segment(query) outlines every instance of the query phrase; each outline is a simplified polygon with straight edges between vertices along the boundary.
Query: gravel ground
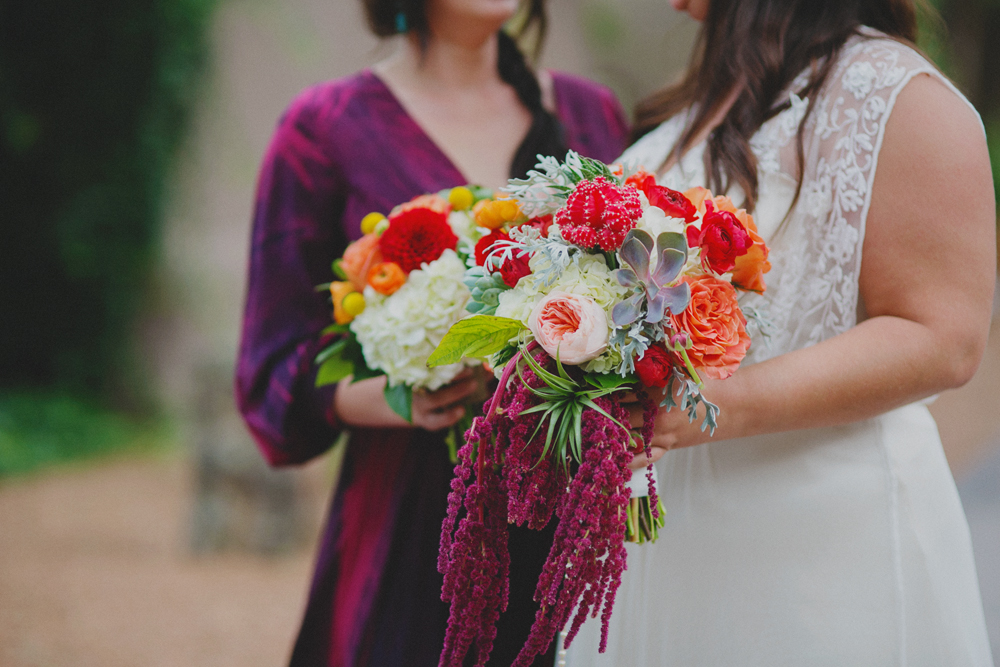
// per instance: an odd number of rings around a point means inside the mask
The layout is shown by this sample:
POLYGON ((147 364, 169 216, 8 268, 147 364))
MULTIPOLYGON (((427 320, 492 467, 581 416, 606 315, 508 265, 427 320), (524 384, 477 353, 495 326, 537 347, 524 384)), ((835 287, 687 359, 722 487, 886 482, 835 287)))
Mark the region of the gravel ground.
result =
POLYGON ((277 667, 285 663, 300 617, 311 571, 313 544, 288 556, 267 559, 237 554, 192 558, 186 550, 191 493, 187 462, 175 456, 115 461, 5 482, 0 486, 0 665, 7 667, 277 667))
MULTIPOLYGON (((283 667, 299 622, 310 575, 314 544, 287 556, 267 559, 244 554, 192 558, 187 550, 191 497, 189 465, 177 456, 113 461, 72 469, 57 470, 0 484, 0 667, 283 667)), ((1000 655, 1000 509, 1000 441, 991 448, 994 453, 958 481, 969 518, 994 650, 1000 655)), ((317 511, 313 521, 317 523, 328 491, 321 464, 305 471, 317 511)))

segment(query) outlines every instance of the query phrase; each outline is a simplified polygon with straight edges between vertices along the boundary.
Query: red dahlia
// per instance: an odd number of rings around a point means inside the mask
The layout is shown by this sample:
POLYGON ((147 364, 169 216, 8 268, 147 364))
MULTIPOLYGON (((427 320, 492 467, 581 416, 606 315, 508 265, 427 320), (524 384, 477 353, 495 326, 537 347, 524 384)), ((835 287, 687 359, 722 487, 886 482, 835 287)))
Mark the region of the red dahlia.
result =
POLYGON ((636 220, 642 215, 641 203, 636 190, 631 187, 615 185, 601 176, 591 181, 581 181, 570 195, 566 205, 555 214, 555 222, 559 227, 565 240, 585 248, 599 247, 606 251, 614 251, 620 246, 628 232, 634 228, 636 220))
POLYGON ((445 214, 426 208, 414 208, 399 213, 389 218, 389 226, 379 239, 379 245, 384 261, 396 263, 408 274, 426 262, 431 262, 439 258, 445 249, 456 249, 458 239, 449 225, 445 214))

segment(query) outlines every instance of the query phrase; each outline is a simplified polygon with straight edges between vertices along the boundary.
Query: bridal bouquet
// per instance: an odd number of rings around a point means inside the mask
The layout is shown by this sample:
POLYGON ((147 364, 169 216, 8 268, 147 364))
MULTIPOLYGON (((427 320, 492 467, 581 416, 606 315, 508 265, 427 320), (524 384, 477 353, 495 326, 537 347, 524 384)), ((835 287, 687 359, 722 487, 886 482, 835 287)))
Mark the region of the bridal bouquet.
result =
POLYGON ((499 376, 499 384, 482 417, 475 418, 459 455, 443 527, 438 566, 444 577, 443 598, 452 608, 440 665, 460 665, 474 643, 477 665, 484 665, 492 648, 498 614, 506 608, 508 589, 507 523, 542 529, 555 514, 560 522, 534 596, 540 606, 528 640, 514 665, 527 665, 548 646, 556 632, 568 625, 567 646, 588 615, 602 616, 601 652, 606 648, 608 622, 626 561, 625 541, 653 540, 662 522, 652 463, 635 483, 628 466, 637 450, 649 451, 655 415, 660 407, 680 407, 694 421, 703 406, 702 428, 715 429, 719 410, 701 392, 704 378, 726 378, 736 370, 750 345, 746 318, 737 301, 738 290, 763 291, 768 252, 750 215, 700 187, 682 194, 659 185, 645 172, 630 174, 570 152, 565 162, 546 157, 525 180, 513 180, 506 189, 523 215, 478 240, 466 281, 471 294, 467 309, 476 314, 454 325, 428 360, 429 365, 456 363, 467 357, 485 358, 499 376), (643 410, 643 424, 634 437, 622 395, 632 393, 643 410))
POLYGON ((321 387, 352 375, 354 381, 386 374, 385 398, 392 409, 410 421, 413 389, 435 390, 452 381, 465 367, 481 363, 471 359, 459 359, 452 363, 431 368, 425 362, 451 326, 469 314, 465 309, 471 293, 463 281, 468 258, 475 250, 476 242, 494 227, 517 219, 520 214, 515 202, 495 202, 491 191, 471 186, 420 196, 395 208, 387 217, 373 212, 362 220, 363 237, 349 245, 343 255, 332 264, 339 280, 321 287, 331 292, 334 322, 323 334, 338 337, 317 355, 318 370, 316 384, 321 387))

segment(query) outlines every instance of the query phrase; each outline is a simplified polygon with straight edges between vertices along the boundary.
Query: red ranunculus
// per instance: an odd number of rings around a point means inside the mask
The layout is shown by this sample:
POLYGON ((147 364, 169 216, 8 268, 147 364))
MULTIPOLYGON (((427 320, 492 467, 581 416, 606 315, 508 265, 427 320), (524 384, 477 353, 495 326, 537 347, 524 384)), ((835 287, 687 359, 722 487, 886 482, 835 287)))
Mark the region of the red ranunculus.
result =
POLYGON ((446 249, 456 249, 458 239, 448 223, 447 214, 427 208, 418 207, 389 215, 389 226, 379 239, 379 244, 384 261, 397 263, 407 274, 424 264, 437 260, 446 249))
POLYGON ((547 237, 549 228, 553 223, 553 217, 552 213, 547 215, 533 218, 526 222, 524 225, 533 227, 539 230, 543 237, 547 237))
POLYGON ((643 357, 635 362, 635 369, 638 376, 644 386, 652 388, 661 388, 665 387, 672 371, 672 361, 670 353, 663 346, 656 345, 646 349, 643 357))
POLYGON ((485 266, 486 259, 492 247, 496 242, 509 240, 509 235, 505 232, 501 230, 493 230, 491 233, 481 238, 476 244, 474 252, 475 261, 478 266, 485 266))
POLYGON ((563 238, 571 243, 587 249, 598 247, 606 251, 618 250, 628 231, 634 228, 636 222, 642 215, 641 203, 635 189, 628 186, 619 186, 600 176, 592 180, 580 181, 567 199, 567 204, 555 214, 555 221, 562 233, 563 238))
POLYGON ((697 219, 697 210, 693 203, 682 193, 661 185, 656 184, 654 176, 646 176, 640 188, 646 195, 650 205, 660 208, 667 216, 682 219, 686 222, 691 222, 697 219))
POLYGON ((753 244, 750 235, 736 216, 732 212, 716 210, 709 202, 699 230, 692 225, 687 227, 688 245, 701 247, 701 262, 706 270, 719 274, 731 271, 735 266, 737 258, 747 253, 753 244))

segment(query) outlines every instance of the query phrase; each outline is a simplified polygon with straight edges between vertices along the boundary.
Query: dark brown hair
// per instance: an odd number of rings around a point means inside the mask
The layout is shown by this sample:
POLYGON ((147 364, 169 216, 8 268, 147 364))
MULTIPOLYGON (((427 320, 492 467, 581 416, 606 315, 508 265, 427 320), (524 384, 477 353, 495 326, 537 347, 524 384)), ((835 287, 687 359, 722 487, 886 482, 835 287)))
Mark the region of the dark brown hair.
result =
MULTIPOLYGON (((509 172, 512 178, 521 178, 536 165, 536 155, 551 155, 562 159, 567 151, 562 125, 556 117, 544 107, 538 80, 518 45, 522 37, 530 36, 535 46, 533 55, 537 56, 543 43, 547 25, 545 0, 527 0, 523 9, 524 18, 510 35, 503 29, 499 33, 497 68, 500 77, 515 90, 521 102, 532 115, 532 125, 516 152, 509 172)), ((402 14, 407 30, 415 32, 425 45, 430 36, 425 11, 426 0, 362 0, 368 24, 377 36, 385 37, 397 34, 397 17, 402 14)))
MULTIPOLYGON (((788 101, 778 104, 779 96, 798 75, 808 69, 811 73, 806 87, 797 94, 810 100, 807 114, 811 112, 819 90, 824 85, 842 46, 862 26, 868 26, 912 45, 917 33, 916 4, 922 0, 711 0, 708 14, 697 41, 689 70, 680 82, 638 103, 633 140, 638 138, 669 118, 693 105, 696 110, 668 159, 678 158, 708 126, 736 88, 741 90, 721 123, 710 132, 705 158, 709 187, 716 192, 725 192, 733 182, 739 184, 747 196, 746 207, 752 210, 758 195, 757 162, 748 142, 762 124, 788 107, 788 101)), ((799 172, 802 165, 802 122, 797 140, 799 172)))

